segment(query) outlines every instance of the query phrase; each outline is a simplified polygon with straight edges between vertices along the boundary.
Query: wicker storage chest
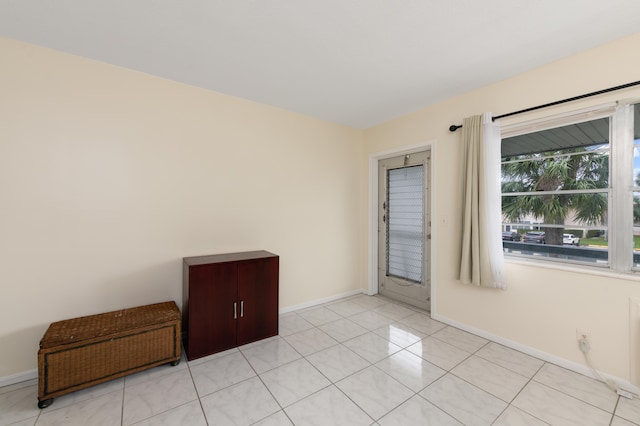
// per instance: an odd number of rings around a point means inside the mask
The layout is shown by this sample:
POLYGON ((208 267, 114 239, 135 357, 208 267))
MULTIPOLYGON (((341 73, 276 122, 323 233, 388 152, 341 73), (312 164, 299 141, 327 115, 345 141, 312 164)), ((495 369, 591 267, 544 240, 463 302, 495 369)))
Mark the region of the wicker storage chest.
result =
POLYGON ((51 324, 40 342, 38 357, 38 407, 44 408, 51 404, 55 397, 166 363, 178 364, 181 356, 181 315, 174 301, 160 303, 56 322, 51 324))

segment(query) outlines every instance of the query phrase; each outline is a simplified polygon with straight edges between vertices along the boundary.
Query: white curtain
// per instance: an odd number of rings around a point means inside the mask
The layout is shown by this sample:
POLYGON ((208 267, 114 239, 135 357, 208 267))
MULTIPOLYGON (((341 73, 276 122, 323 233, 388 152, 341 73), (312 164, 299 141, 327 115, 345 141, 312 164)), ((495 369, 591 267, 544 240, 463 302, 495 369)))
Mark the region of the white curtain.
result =
POLYGON ((461 164, 463 204, 462 248, 460 270, 460 279, 463 283, 486 287, 505 289, 504 258, 501 235, 501 199, 500 167, 501 148, 500 129, 499 124, 493 122, 489 113, 463 119, 462 132, 462 166, 461 164))

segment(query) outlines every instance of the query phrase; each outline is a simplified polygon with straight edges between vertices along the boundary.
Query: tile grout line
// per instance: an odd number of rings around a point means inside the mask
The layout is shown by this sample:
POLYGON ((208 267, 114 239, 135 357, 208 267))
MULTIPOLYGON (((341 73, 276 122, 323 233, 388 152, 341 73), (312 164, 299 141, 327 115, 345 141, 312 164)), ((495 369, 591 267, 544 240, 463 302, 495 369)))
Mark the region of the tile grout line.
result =
POLYGON ((202 404, 202 399, 191 370, 191 366, 188 361, 189 360, 185 360, 189 374, 191 378, 196 394, 198 402, 199 407, 204 419, 207 426, 209 426, 209 421, 206 415, 206 413, 202 404))
MULTIPOLYGON (((332 380, 325 376, 329 381, 331 385, 329 386, 333 386, 370 418, 372 419, 375 424, 381 419, 388 415, 409 400, 418 395, 418 393, 409 388, 399 381, 393 377, 389 375, 390 379, 411 391, 412 395, 408 398, 404 400, 385 413, 378 419, 373 418, 369 413, 348 395, 339 387, 337 383, 345 380, 352 377, 368 368, 373 367, 380 371, 384 374, 388 375, 387 373, 376 366, 376 363, 373 363, 368 360, 363 358, 358 354, 354 352, 356 356, 357 356, 365 360, 369 365, 350 374, 342 378, 336 382, 333 382, 332 380)), ((343 318, 324 324, 318 325, 319 326, 314 325, 314 327, 319 329, 320 331, 324 331, 320 327, 324 325, 344 319, 352 322, 357 325, 359 325, 355 322, 350 320, 349 318, 369 311, 373 311, 378 314, 383 316, 393 321, 393 323, 400 321, 387 316, 382 313, 376 311, 380 306, 373 308, 369 308, 365 307, 365 310, 348 316, 344 316, 341 314, 332 310, 328 306, 327 308, 334 312, 343 318)), ((367 328, 360 325, 367 331, 361 335, 348 339, 343 342, 338 342, 338 344, 343 346, 347 350, 353 352, 353 350, 344 344, 347 342, 353 340, 363 335, 367 334, 372 333, 384 339, 383 337, 378 335, 375 331, 380 328, 385 327, 383 326, 379 327, 374 330, 370 330, 367 328)), ((394 354, 388 355, 377 362, 379 362, 392 356, 397 353, 402 351, 407 348, 397 345, 400 347, 400 351, 394 353, 394 354)), ((311 361, 307 360, 313 367, 317 369, 317 368, 311 361)), ((321 352, 322 350, 318 351, 313 353, 321 352)), ((323 373, 320 371, 321 375, 323 373)), ((329 348, 325 348, 324 350, 329 348)))
MULTIPOLYGON (((272 392, 266 384, 261 376, 250 363, 243 351, 239 349, 239 353, 240 352, 247 363, 252 368, 254 372, 265 388, 269 393, 273 399, 280 408, 280 410, 294 426, 296 425, 289 416, 280 402, 272 392)), ((285 342, 291 346, 293 350, 297 352, 301 357, 301 358, 291 361, 282 365, 288 365, 301 359, 306 359, 291 345, 285 340, 285 342)), ((267 416, 252 423, 253 424, 257 423, 277 413, 272 413, 267 416)), ((272 371, 282 366, 279 366, 261 373, 263 374, 272 371)), ((279 338, 284 339, 278 335, 279 338)))
POLYGON ((125 375, 123 382, 122 394, 121 411, 121 426, 124 426, 124 416, 125 404, 125 400, 126 382, 127 378, 125 375))
MULTIPOLYGON (((358 354, 354 352, 356 356, 361 358, 366 361, 369 365, 363 368, 351 373, 348 375, 335 382, 325 375, 310 361, 303 354, 303 358, 317 370, 321 374, 328 380, 330 384, 322 389, 317 391, 306 397, 301 399, 300 401, 320 392, 325 389, 332 386, 336 388, 343 395, 371 419, 373 423, 377 424, 377 420, 372 417, 369 413, 341 389, 337 384, 337 383, 355 375, 368 368, 373 367, 377 368, 374 363, 372 363, 368 360, 363 358, 358 354)), ((352 321, 348 319, 353 316, 366 312, 370 311, 374 308, 368 308, 364 306, 365 310, 354 314, 349 316, 345 316, 333 310, 327 306, 324 307, 328 309, 341 317, 341 318, 327 323, 316 325, 312 324, 314 328, 318 329, 319 331, 324 332, 320 327, 331 323, 345 319, 350 321, 352 321)), ((309 356, 327 349, 340 345, 349 351, 353 352, 350 348, 343 344, 349 341, 361 336, 357 336, 342 342, 338 341, 338 344, 327 348, 322 349, 311 354, 309 356)), ((405 402, 404 400, 402 403, 385 413, 381 418, 385 416, 394 410, 405 402)), ((367 331, 361 335, 364 335, 370 333, 374 333, 374 330, 370 330, 366 327, 362 327, 367 331)), ((409 399, 413 397, 416 394, 414 393, 409 399)), ((394 378, 390 376, 391 380, 395 380, 394 378)), ((359 325, 355 321, 354 324, 359 325)), ((383 370, 384 375, 386 373, 383 370)))
MULTIPOLYGON (((444 343, 464 352, 467 351, 443 339, 444 335, 438 336, 433 336, 449 327, 453 330, 460 330, 452 326, 446 325, 434 331, 426 332, 415 329, 416 333, 420 333, 420 339, 408 345, 404 343, 397 345, 400 349, 396 352, 386 355, 380 360, 372 362, 364 358, 345 344, 364 335, 369 334, 376 336, 389 342, 395 344, 391 339, 391 336, 385 337, 375 332, 385 326, 378 327, 374 329, 369 329, 370 323, 366 328, 351 318, 355 316, 369 312, 383 317, 392 322, 388 325, 401 324, 409 329, 413 329, 409 323, 402 322, 415 314, 426 315, 429 320, 433 321, 428 313, 411 309, 412 313, 397 319, 389 317, 380 311, 380 308, 391 303, 404 308, 404 305, 386 301, 380 304, 374 304, 372 298, 368 306, 361 305, 352 299, 364 297, 363 295, 349 297, 341 301, 333 301, 330 305, 335 305, 339 303, 343 303, 348 301, 363 308, 363 312, 351 313, 347 308, 339 310, 344 313, 334 311, 328 304, 323 304, 313 307, 319 309, 326 309, 339 318, 323 323, 313 324, 296 311, 292 311, 295 316, 311 326, 307 329, 300 330, 285 336, 277 335, 276 339, 280 340, 293 350, 300 358, 295 359, 269 369, 259 374, 246 356, 244 351, 239 348, 237 350, 259 380, 276 403, 279 408, 290 422, 294 424, 282 405, 277 399, 271 390, 264 381, 262 375, 300 360, 303 360, 312 366, 314 371, 318 373, 327 380, 328 384, 320 389, 291 403, 287 407, 294 405, 333 386, 343 395, 371 419, 376 425, 378 420, 382 419, 394 412, 401 406, 416 396, 442 412, 453 418, 457 418, 419 394, 436 383, 448 374, 457 378, 491 396, 500 400, 502 399, 456 375, 453 370, 470 359, 475 356, 494 365, 504 368, 510 372, 521 376, 527 378, 526 382, 513 397, 510 402, 504 401, 507 405, 490 424, 496 423, 505 412, 511 407, 529 415, 538 420, 543 421, 533 414, 519 408, 513 404, 526 388, 534 382, 539 385, 552 389, 576 401, 580 402, 611 415, 609 425, 613 424, 620 404, 620 397, 618 396, 611 412, 581 398, 566 392, 572 390, 572 387, 559 389, 553 384, 547 384, 536 378, 545 367, 546 365, 555 366, 555 364, 545 362, 534 357, 530 357, 543 363, 541 364, 530 377, 510 368, 504 367, 493 360, 478 354, 492 343, 503 347, 500 344, 487 339, 478 349, 476 349, 463 359, 447 370, 442 369, 442 368, 419 355, 408 350, 409 347, 425 339, 432 337, 438 342, 444 343), (346 380, 360 373, 372 366, 395 382, 410 390, 412 395, 407 399, 402 401, 386 412, 377 420, 373 419, 372 415, 367 412, 343 391, 336 383, 346 380), (426 386, 417 391, 405 385, 393 376, 382 369, 377 364, 403 351, 418 357, 421 361, 429 363, 445 371, 443 375, 432 381, 426 386), (323 373, 309 358, 318 353, 339 346, 343 349, 354 353, 357 357, 362 359, 366 362, 366 366, 348 374, 335 382, 323 373), (304 355, 286 339, 296 334, 306 332, 311 330, 328 335, 332 339, 336 341, 337 343, 325 348, 320 349, 304 355), (362 334, 349 338, 343 342, 337 339, 331 334, 320 327, 342 320, 346 320, 361 327, 366 331, 362 334)), ((204 418, 207 425, 210 423, 205 412, 202 401, 203 396, 201 396, 195 381, 194 374, 188 361, 187 362, 187 370, 196 394, 200 408, 200 411, 204 418)), ((120 413, 120 425, 124 426, 124 418, 127 383, 128 376, 123 378, 122 387, 122 395, 120 413)), ((171 409, 153 415, 145 419, 138 420, 141 422, 183 406, 191 402, 187 402, 171 409)), ((252 377, 217 390, 214 393, 254 378, 252 377)), ((37 425, 44 410, 38 410, 35 421, 37 425)), ((273 415, 277 414, 277 411, 257 421, 260 422, 273 415)), ((569 386, 574 382, 570 379, 565 385, 569 386)), ((519 351, 507 347, 505 348, 520 354, 519 351)), ((97 395, 86 400, 97 398, 104 395, 97 395)), ((17 391, 22 388, 20 388, 5 392, 6 393, 17 391)), ((461 330, 472 336, 477 336, 472 333, 461 330)), ((306 308, 307 313, 311 308, 306 308)), ((577 387, 581 382, 576 382, 577 387)), ((224 356, 233 355, 230 353, 224 356)), ((162 375, 166 375, 165 371, 162 375)))
MULTIPOLYGON (((416 396, 420 396, 418 392, 413 391, 413 389, 409 389, 405 385, 398 381, 392 376, 389 375, 390 379, 398 383, 402 386, 408 389, 412 392, 411 396, 383 414, 379 419, 375 419, 362 407, 341 389, 337 384, 339 382, 347 379, 351 377, 372 366, 383 373, 388 375, 387 373, 376 366, 376 363, 373 363, 365 359, 365 360, 369 365, 350 374, 342 378, 337 382, 333 382, 332 380, 327 377, 331 384, 337 388, 343 395, 353 403, 368 416, 372 419, 375 424, 379 424, 377 422, 394 411, 399 407, 408 401, 416 396)), ((327 323, 318 325, 312 324, 316 329, 317 327, 320 331, 324 331, 320 327, 324 325, 344 319, 353 322, 353 323, 362 327, 367 331, 361 335, 364 335, 372 333, 384 339, 384 337, 378 335, 375 331, 379 329, 385 327, 383 326, 378 327, 373 330, 371 330, 359 324, 354 321, 350 320, 351 317, 367 312, 371 311, 388 319, 392 321, 390 325, 394 323, 400 323, 401 320, 410 316, 417 312, 417 310, 406 316, 399 319, 395 319, 387 316, 380 312, 376 311, 376 309, 379 309, 381 305, 374 307, 365 307, 361 304, 366 310, 348 316, 344 316, 341 314, 332 310, 330 307, 325 307, 328 309, 337 314, 341 316, 341 318, 327 323)), ((352 338, 338 343, 346 349, 352 352, 354 351, 344 344, 347 342, 353 340, 361 336, 359 335, 352 338)), ((379 362, 390 357, 399 352, 406 350, 406 347, 401 346, 397 345, 400 347, 400 351, 394 353, 386 356, 377 362, 379 362)), ((450 416, 450 415, 440 408, 436 406, 439 410, 445 413, 450 416)), ((430 334, 426 333, 420 333, 425 335, 430 336, 430 334)), ((354 352, 358 356, 362 358, 360 355, 354 352)), ((431 402, 425 399, 429 403, 433 405, 431 402)), ((423 360, 425 358, 420 357, 418 357, 423 360)), ((427 386, 424 388, 420 390, 423 391, 427 386)), ((309 362, 315 367, 311 362, 307 360, 309 362)), ((424 360, 428 363, 430 361, 424 360)), ((316 353, 321 351, 317 351, 316 353)))
MULTIPOLYGON (((561 368, 563 368, 555 364, 545 361, 538 371, 532 376, 531 381, 549 388, 558 392, 573 399, 584 403, 592 407, 608 413, 608 411, 590 402, 568 393, 564 390, 558 388, 551 385, 535 379, 535 377, 545 365, 552 365, 561 368)), ((615 415, 615 410, 617 406, 620 396, 616 396, 616 403, 614 404, 614 408, 611 414, 615 415)), ((597 380, 591 379, 598 383, 603 383, 597 380)), ((581 373, 574 373, 579 375, 581 373)))

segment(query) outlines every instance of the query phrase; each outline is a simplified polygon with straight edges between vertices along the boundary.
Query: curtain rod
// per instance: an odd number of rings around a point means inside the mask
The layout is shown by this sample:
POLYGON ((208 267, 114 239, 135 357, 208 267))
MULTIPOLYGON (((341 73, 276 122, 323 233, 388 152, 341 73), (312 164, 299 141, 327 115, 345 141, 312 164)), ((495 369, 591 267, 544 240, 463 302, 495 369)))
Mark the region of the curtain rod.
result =
MULTIPOLYGON (((517 111, 496 116, 492 117, 492 121, 495 121, 497 119, 515 115, 540 109, 565 103, 598 95, 634 86, 640 85, 640 81, 637 81, 629 83, 597 91, 581 95, 565 99, 549 103, 533 107, 517 111)), ((452 125, 449 127, 449 131, 454 132, 458 129, 463 127, 461 125, 452 125)))

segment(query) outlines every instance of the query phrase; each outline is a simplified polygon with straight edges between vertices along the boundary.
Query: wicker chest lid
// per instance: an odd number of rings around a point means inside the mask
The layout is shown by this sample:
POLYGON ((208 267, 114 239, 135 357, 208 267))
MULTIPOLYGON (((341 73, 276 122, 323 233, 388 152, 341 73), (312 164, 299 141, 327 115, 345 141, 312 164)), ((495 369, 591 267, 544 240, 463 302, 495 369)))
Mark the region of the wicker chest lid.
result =
POLYGON ((40 348, 45 349, 75 343, 94 338, 120 334, 127 331, 141 328, 147 326, 174 321, 180 321, 181 317, 177 305, 172 301, 114 311, 100 314, 87 316, 55 322, 51 324, 40 342, 40 348))

